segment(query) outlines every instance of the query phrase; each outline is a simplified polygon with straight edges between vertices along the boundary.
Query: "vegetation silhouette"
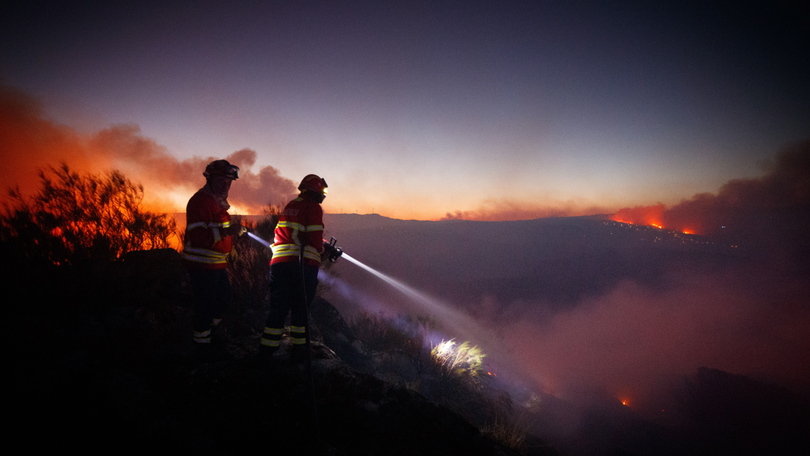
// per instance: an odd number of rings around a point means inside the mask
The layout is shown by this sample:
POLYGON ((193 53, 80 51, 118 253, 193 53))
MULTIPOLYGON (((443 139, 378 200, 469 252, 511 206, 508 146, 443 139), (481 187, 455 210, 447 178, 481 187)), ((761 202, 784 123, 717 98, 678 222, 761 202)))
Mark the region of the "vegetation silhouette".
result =
POLYGON ((102 174, 78 173, 63 162, 59 167, 39 171, 41 186, 37 193, 29 197, 22 195, 18 187, 8 190, 9 199, 0 218, 0 242, 5 256, 28 264, 47 263, 55 265, 69 265, 90 260, 118 260, 130 251, 169 248, 178 237, 175 220, 167 215, 141 209, 144 193, 142 185, 134 183, 116 169, 102 174))

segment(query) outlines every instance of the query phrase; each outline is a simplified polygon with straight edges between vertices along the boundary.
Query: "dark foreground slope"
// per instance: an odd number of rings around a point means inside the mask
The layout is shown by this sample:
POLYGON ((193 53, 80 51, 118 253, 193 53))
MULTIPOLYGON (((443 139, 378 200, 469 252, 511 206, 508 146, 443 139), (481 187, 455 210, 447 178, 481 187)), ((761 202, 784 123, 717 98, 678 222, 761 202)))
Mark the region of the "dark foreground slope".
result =
POLYGON ((190 295, 183 289, 179 257, 175 251, 158 251, 124 262, 35 271, 19 271, 5 288, 25 295, 3 318, 7 352, 4 372, 6 387, 3 410, 12 423, 4 429, 5 441, 25 446, 26 452, 76 450, 91 454, 109 453, 250 454, 296 449, 295 454, 376 455, 481 455, 510 454, 456 414, 407 389, 395 387, 352 369, 338 358, 313 360, 312 378, 302 366, 283 362, 267 364, 254 358, 259 332, 244 320, 233 318, 216 335, 221 343, 212 356, 197 357, 190 341, 191 323, 190 295))

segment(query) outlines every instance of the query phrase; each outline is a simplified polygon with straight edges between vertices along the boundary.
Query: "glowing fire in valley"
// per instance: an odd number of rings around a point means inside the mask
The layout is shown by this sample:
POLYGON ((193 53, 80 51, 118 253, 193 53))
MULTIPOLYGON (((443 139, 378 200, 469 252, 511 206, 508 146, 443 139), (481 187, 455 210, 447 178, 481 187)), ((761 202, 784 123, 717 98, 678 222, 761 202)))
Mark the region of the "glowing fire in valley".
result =
POLYGON ((648 226, 664 230, 680 231, 684 234, 691 235, 697 234, 695 229, 692 228, 667 226, 663 221, 665 219, 664 214, 664 206, 660 204, 652 206, 628 208, 621 209, 611 216, 610 220, 615 222, 634 225, 644 226, 648 226))

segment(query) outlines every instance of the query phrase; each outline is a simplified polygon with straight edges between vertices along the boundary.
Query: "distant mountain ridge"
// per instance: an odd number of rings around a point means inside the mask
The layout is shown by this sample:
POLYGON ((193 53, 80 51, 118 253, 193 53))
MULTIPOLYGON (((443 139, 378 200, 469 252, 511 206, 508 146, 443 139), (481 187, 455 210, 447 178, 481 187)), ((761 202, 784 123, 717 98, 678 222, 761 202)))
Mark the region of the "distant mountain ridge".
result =
MULTIPOLYGON (((668 271, 680 268, 711 268, 742 259, 740 249, 700 236, 610 221, 604 216, 561 217, 518 221, 477 221, 455 220, 433 221, 399 220, 376 215, 326 214, 325 219, 325 237, 334 236, 346 253, 370 266, 438 296, 458 302, 477 301, 488 295, 507 301, 543 301, 555 306, 565 306, 587 296, 601 293, 623 280, 632 280, 652 285, 660 283, 668 271)), ((366 291, 376 287, 362 270, 346 265, 338 268, 345 280, 366 291)))

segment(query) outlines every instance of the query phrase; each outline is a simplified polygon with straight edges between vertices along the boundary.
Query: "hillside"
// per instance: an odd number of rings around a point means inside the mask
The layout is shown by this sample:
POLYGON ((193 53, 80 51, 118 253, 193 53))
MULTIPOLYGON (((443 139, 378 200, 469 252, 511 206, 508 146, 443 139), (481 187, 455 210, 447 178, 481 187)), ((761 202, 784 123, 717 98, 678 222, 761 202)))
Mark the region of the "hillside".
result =
MULTIPOLYGON (((8 392, 4 409, 13 420, 6 432, 6 442, 22 444, 31 452, 78 450, 85 454, 158 452, 245 454, 296 447, 305 454, 356 455, 505 455, 518 454, 494 442, 457 414, 408 389, 383 382, 372 375, 355 370, 322 344, 312 368, 314 391, 309 387, 309 374, 303 366, 281 361, 271 364, 254 359, 262 322, 243 305, 237 305, 226 317, 226 323, 215 336, 220 341, 211 357, 196 356, 191 338, 191 301, 178 253, 164 250, 131 254, 123 262, 87 265, 41 271, 36 276, 18 277, 13 290, 44 282, 48 287, 28 288, 25 303, 4 316, 6 347, 13 347, 6 364, 8 392), (317 421, 311 405, 314 396, 317 408, 317 421)), ((346 330, 345 323, 329 304, 321 300, 313 311, 332 316, 333 322, 322 316, 318 336, 341 337, 331 327, 346 330)))

